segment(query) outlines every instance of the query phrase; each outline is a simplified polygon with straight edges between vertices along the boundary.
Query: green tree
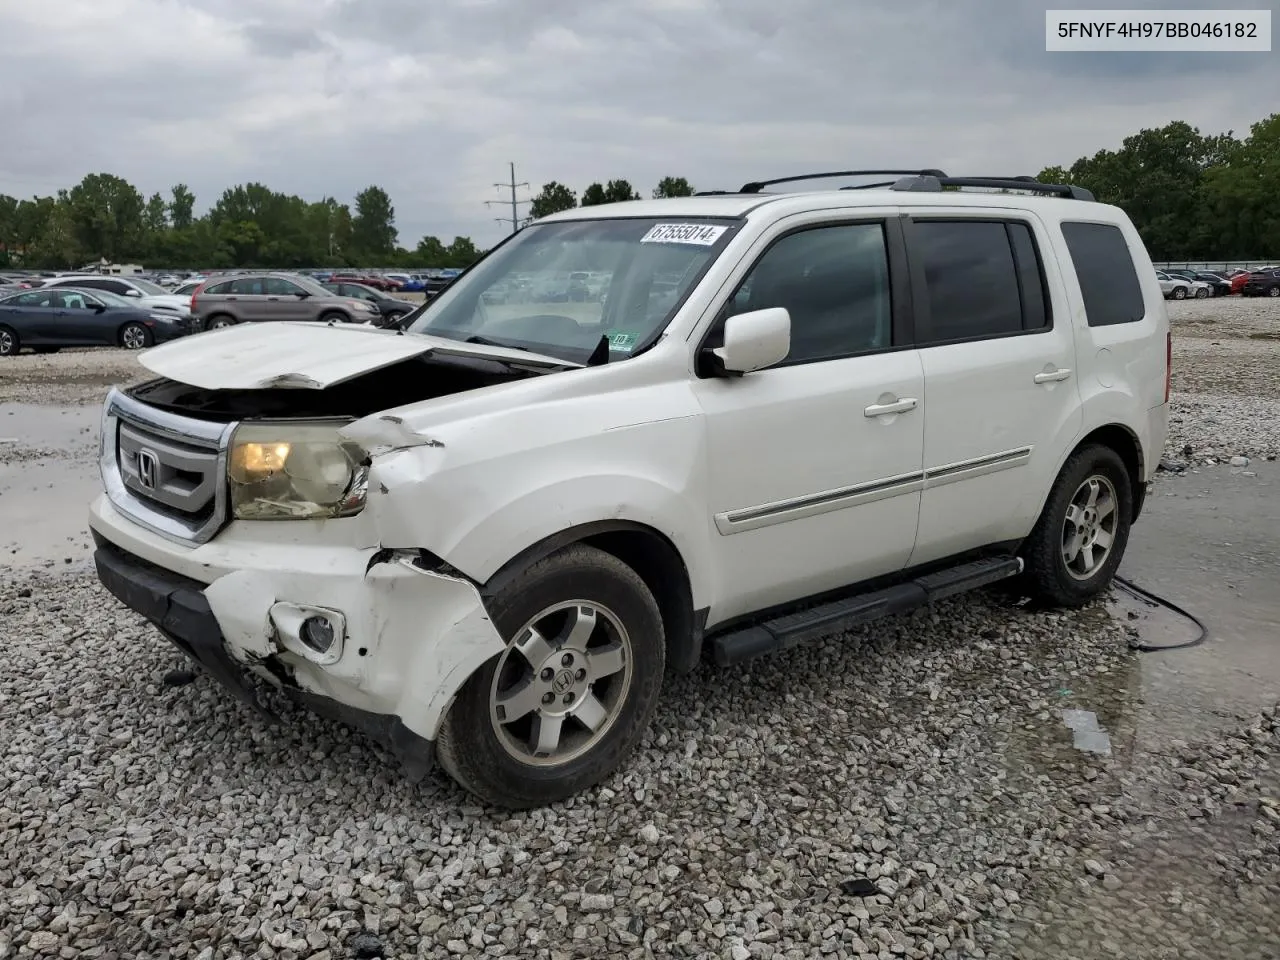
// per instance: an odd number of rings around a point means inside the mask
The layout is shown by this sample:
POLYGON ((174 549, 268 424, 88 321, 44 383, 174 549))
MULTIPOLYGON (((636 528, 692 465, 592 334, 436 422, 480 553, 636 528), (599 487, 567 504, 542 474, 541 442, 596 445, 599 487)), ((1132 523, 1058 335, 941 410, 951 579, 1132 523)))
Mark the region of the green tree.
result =
POLYGON ((79 246, 91 257, 119 261, 140 253, 143 242, 143 200, 141 194, 128 182, 114 175, 102 173, 88 175, 68 194, 70 227, 79 246))
POLYGON ((641 199, 640 195, 627 180, 623 179, 609 181, 604 190, 605 202, 621 202, 641 199))
POLYGON ((355 199, 355 215, 352 222, 352 241, 356 251, 363 256, 387 256, 395 251, 398 232, 395 227, 395 214, 389 195, 378 186, 370 186, 358 193, 355 199))
POLYGON ((447 267, 465 268, 470 266, 481 257, 481 251, 477 249, 472 240, 468 237, 456 236, 446 251, 447 267))
POLYGON ((589 185, 583 192, 580 204, 583 207, 599 205, 610 202, 606 196, 604 186, 597 182, 589 185))
POLYGON ((577 204, 577 197, 570 188, 556 181, 552 181, 543 185, 539 194, 531 200, 529 215, 531 219, 538 219, 557 212, 575 208, 577 204))
POLYGON ((175 230, 186 230, 191 227, 194 217, 194 209, 195 197, 186 184, 178 183, 171 188, 171 200, 169 206, 169 215, 171 224, 175 230))
POLYGON ((451 265, 447 262, 449 256, 448 249, 436 236, 424 236, 419 241, 414 252, 416 261, 425 267, 432 268, 441 268, 451 265))
POLYGON ((0 264, 9 265, 11 261, 11 256, 14 252, 14 246, 16 239, 18 202, 16 198, 0 193, 0 264))
POLYGON ((1224 162, 1206 171, 1204 181, 1205 245, 1222 251, 1221 256, 1234 258, 1273 257, 1280 251, 1280 217, 1277 213, 1277 199, 1280 195, 1280 113, 1272 115, 1252 125, 1250 136, 1226 151, 1224 162))
POLYGON ((147 201, 143 215, 144 228, 151 234, 160 234, 168 228, 167 211, 167 206, 161 194, 155 192, 147 201))
POLYGON ((651 195, 656 199, 692 196, 696 191, 686 178, 667 176, 661 179, 651 195))

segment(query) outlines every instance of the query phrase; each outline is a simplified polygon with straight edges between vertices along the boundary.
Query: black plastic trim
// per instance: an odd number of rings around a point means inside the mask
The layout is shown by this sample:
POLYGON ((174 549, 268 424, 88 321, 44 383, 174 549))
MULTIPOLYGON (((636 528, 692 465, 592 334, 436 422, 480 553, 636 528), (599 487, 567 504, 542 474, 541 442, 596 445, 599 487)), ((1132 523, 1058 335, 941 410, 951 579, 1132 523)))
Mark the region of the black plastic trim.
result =
POLYGON ((839 177, 885 175, 945 178, 947 174, 935 169, 877 169, 873 170, 853 170, 812 173, 745 183, 738 192, 742 194, 758 194, 766 187, 780 184, 819 179, 829 179, 839 177))

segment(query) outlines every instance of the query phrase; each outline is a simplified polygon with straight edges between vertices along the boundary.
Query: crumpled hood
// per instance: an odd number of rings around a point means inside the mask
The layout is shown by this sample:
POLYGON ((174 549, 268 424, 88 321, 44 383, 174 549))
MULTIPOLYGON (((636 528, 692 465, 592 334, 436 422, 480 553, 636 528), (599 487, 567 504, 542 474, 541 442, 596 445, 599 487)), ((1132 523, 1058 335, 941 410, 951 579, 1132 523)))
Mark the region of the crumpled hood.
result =
POLYGON ((143 352, 139 358, 143 366, 162 377, 205 389, 241 390, 294 388, 319 390, 414 357, 432 354, 473 357, 511 362, 525 369, 543 370, 576 368, 582 365, 557 358, 508 348, 486 346, 430 336, 399 333, 365 325, 306 322, 267 322, 246 324, 182 338, 143 352))

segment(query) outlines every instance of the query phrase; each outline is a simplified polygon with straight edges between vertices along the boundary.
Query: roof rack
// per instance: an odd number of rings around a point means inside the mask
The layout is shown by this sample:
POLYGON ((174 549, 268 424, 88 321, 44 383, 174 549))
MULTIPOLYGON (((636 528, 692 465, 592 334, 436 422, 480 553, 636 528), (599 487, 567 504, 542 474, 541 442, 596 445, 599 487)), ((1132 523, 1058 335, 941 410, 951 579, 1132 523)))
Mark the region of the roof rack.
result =
POLYGON ((934 169, 905 170, 901 169, 879 169, 877 170, 849 170, 806 174, 761 181, 754 181, 744 184, 738 192, 742 194, 752 194, 759 193, 766 187, 786 183, 808 180, 855 176, 880 175, 893 175, 898 176, 946 178, 946 174, 942 171, 934 169))
POLYGON ((903 177, 890 186, 890 190, 917 192, 940 192, 945 187, 976 187, 998 189, 1013 189, 1084 201, 1096 201, 1092 191, 1074 185, 1042 183, 1032 177, 1025 176, 1009 177, 951 177, 926 174, 903 177))

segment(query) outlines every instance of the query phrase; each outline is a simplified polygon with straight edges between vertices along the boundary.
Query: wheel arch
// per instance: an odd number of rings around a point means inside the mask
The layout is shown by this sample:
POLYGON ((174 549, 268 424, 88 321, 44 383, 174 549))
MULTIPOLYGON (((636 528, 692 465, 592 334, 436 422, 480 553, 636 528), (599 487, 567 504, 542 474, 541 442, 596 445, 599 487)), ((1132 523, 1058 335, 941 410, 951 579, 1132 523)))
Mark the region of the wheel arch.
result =
POLYGON ((1124 463, 1130 482, 1133 505, 1132 521, 1136 521, 1143 507, 1146 492, 1145 475, 1145 461, 1141 443, 1136 433, 1123 424, 1113 422, 1095 428, 1083 436, 1066 454, 1059 465, 1055 478, 1069 459, 1086 446, 1098 444, 1114 450, 1124 463))
POLYGON ((525 569, 547 556, 573 544, 586 544, 613 555, 636 572, 653 594, 661 613, 666 641, 668 666, 677 673, 689 673, 699 663, 707 609, 695 610, 688 566, 676 545, 660 531, 643 523, 622 519, 609 519, 581 524, 558 531, 521 550, 479 586, 481 596, 487 599, 500 591, 525 569))

